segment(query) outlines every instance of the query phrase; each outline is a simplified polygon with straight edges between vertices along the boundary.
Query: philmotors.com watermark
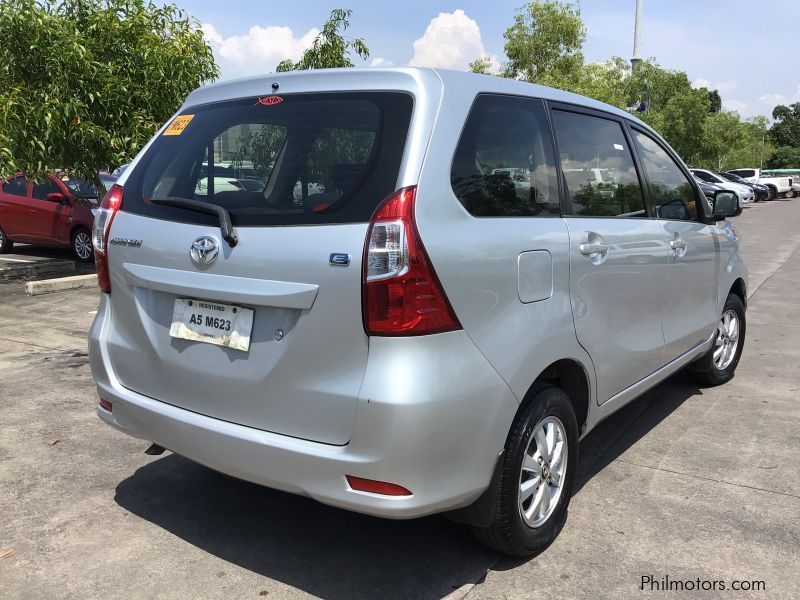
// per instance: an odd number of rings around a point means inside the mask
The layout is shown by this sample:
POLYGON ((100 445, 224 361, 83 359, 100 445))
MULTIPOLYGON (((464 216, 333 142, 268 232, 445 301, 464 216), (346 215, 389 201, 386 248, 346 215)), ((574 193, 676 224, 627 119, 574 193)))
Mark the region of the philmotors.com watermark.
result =
POLYGON ((667 575, 659 577, 652 575, 642 575, 640 579, 640 591, 659 591, 693 592, 733 590, 734 591, 766 591, 766 582, 762 580, 720 580, 696 578, 692 579, 675 579, 667 575))

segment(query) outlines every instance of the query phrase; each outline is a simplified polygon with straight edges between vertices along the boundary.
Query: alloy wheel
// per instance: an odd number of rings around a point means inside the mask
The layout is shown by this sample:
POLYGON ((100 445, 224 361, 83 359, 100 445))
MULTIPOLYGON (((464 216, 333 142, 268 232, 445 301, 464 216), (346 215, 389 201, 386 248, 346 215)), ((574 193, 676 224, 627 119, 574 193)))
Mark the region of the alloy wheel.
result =
POLYGON ((89 234, 83 231, 79 231, 75 236, 73 244, 76 255, 82 260, 87 260, 90 258, 92 251, 92 246, 89 234))
POLYGON ((714 364, 716 369, 721 371, 726 369, 732 362, 737 352, 739 337, 739 319, 735 311, 728 309, 722 315, 718 327, 718 333, 715 342, 713 357, 714 364))
POLYGON ((568 447, 565 427, 557 417, 549 416, 543 419, 535 426, 523 458, 519 484, 518 504, 520 513, 525 523, 532 528, 540 527, 551 516, 557 505, 563 491, 568 460, 568 447))

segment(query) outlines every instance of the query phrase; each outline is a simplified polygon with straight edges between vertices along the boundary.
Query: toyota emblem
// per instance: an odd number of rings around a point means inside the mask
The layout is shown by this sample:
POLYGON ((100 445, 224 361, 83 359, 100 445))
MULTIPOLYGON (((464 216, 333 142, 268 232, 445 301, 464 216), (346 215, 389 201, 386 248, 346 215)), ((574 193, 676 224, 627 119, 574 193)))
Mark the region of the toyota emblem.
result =
POLYGON ((219 251, 219 243, 214 238, 207 236, 203 236, 193 242, 190 249, 190 255, 193 262, 200 266, 206 266, 212 264, 217 258, 219 251))

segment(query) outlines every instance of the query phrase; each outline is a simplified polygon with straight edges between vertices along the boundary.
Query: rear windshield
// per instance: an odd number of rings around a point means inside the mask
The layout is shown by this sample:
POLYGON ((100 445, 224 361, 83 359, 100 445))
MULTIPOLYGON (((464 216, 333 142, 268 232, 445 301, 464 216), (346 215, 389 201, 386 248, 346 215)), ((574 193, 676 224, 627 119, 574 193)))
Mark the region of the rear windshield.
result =
POLYGON ((224 206, 237 226, 303 225, 368 221, 379 203, 395 189, 413 106, 411 95, 397 92, 355 93, 303 94, 251 98, 193 107, 183 112, 161 133, 125 183, 123 209, 127 212, 168 220, 202 224, 216 224, 218 218, 184 209, 151 203, 152 199, 178 198, 198 200, 224 206))

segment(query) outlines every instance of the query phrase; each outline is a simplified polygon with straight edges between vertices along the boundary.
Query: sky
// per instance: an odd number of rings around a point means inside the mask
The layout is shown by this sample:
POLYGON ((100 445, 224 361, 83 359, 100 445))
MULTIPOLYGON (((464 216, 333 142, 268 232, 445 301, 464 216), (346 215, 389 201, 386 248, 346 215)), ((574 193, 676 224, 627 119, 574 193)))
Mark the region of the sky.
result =
MULTIPOLYGON (((459 2, 420 0, 389 2, 357 0, 178 0, 180 6, 201 22, 225 79, 270 72, 285 58, 296 60, 311 43, 333 8, 352 8, 350 35, 364 38, 371 52, 368 61, 355 60, 357 66, 434 66, 466 70, 470 62, 487 54, 495 67, 504 63, 503 34, 523 0, 463 0, 459 2)), ((719 90, 725 109, 737 111, 744 118, 762 114, 769 116, 775 105, 800 101, 800 0, 644 0, 644 19, 641 37, 641 57, 652 57, 665 68, 686 71, 693 84, 719 90)), ((588 33, 583 49, 586 62, 599 62, 613 56, 632 57, 635 0, 580 0, 579 4, 588 33)))

